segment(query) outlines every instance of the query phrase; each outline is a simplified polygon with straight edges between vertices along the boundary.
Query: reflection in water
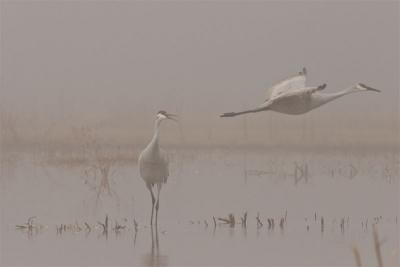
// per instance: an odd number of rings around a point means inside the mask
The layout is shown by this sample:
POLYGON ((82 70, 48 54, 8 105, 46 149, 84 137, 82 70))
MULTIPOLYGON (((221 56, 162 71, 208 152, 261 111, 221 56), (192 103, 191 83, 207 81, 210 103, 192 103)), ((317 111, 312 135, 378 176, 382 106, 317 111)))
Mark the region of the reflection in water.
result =
POLYGON ((43 230, 44 226, 40 224, 35 224, 34 221, 36 218, 36 216, 31 216, 33 217, 28 218, 27 223, 20 225, 16 225, 16 230, 19 231, 20 231, 26 235, 28 239, 32 239, 34 236, 38 235, 41 230, 43 230))
POLYGON ((247 227, 242 227, 242 232, 244 239, 247 239, 247 227))
POLYGON ((156 225, 154 226, 155 230, 154 232, 153 227, 152 225, 151 228, 151 248, 150 253, 148 253, 144 254, 142 258, 142 262, 144 266, 153 266, 151 267, 160 266, 168 266, 168 257, 165 255, 161 255, 160 252, 159 247, 158 230, 158 226, 156 225))
POLYGON ((15 153, 4 153, 4 151, 3 150, 1 154, 0 152, 0 177, 4 177, 5 180, 6 176, 8 180, 10 180, 14 178, 17 167, 17 162, 19 158, 19 156, 15 153))

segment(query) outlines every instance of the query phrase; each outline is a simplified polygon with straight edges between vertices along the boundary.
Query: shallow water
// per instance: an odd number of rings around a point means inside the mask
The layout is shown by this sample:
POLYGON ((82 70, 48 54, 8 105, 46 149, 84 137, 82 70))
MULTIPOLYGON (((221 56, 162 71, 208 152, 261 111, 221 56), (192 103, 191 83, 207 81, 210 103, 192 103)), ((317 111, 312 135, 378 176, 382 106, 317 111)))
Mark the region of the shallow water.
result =
POLYGON ((178 266, 228 266, 233 265, 294 266, 356 266, 351 247, 356 246, 360 253, 363 265, 376 266, 376 260, 371 225, 376 225, 381 241, 381 250, 385 266, 399 266, 399 234, 397 220, 399 205, 399 194, 398 153, 384 150, 342 152, 338 150, 327 150, 317 152, 258 149, 186 149, 170 151, 172 155, 170 176, 166 185, 162 188, 161 195, 158 229, 153 230, 148 226, 150 218, 150 196, 138 173, 136 162, 114 163, 109 174, 110 194, 106 190, 97 197, 99 178, 92 180, 85 164, 50 164, 34 153, 9 153, 2 155, 1 196, 1 265, 57 266, 157 266, 161 265, 178 266), (30 216, 35 216, 34 225, 43 225, 41 230, 16 230, 15 225, 25 223, 30 216), (226 218, 230 212, 234 214, 237 223, 232 227, 223 223, 218 217, 226 218), (59 233, 57 229, 61 224, 79 225, 82 230, 72 229, 59 233), (109 217, 109 229, 107 235, 103 234, 102 228, 98 222, 104 222, 106 213, 109 217), (248 212, 247 227, 240 225, 240 217, 248 212), (112 230, 116 222, 127 227, 119 232, 112 230), (274 219, 274 228, 268 226, 268 218, 274 219), (85 230, 84 221, 91 225, 91 231, 85 230), (256 217, 258 213, 263 226, 257 225, 256 217), (138 222, 138 230, 134 229, 133 219, 138 222), (322 216, 324 220, 323 231, 320 226, 322 216), (213 216, 217 217, 217 226, 213 221, 213 216))

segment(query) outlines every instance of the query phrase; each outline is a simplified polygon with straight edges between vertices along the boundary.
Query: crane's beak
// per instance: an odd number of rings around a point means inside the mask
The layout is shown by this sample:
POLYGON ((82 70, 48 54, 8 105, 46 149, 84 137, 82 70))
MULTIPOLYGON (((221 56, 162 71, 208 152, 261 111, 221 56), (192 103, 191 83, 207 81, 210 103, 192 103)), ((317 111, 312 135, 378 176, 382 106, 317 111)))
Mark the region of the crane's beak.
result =
POLYGON ((176 114, 167 113, 166 116, 167 118, 172 120, 178 122, 177 116, 178 117, 176 114))

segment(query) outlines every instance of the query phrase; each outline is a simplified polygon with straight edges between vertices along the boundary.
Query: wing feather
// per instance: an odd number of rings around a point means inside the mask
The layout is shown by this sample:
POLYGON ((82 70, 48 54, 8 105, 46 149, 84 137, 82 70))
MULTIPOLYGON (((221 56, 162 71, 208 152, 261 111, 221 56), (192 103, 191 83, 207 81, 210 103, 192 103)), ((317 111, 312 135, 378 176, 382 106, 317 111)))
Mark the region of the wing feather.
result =
POLYGON ((303 97, 309 95, 307 96, 314 94, 314 93, 325 89, 327 85, 325 82, 324 84, 323 84, 319 86, 307 87, 296 90, 292 90, 284 92, 278 96, 273 98, 268 101, 266 101, 264 106, 266 105, 269 106, 274 103, 281 100, 286 98, 295 96, 298 97, 303 97))
POLYGON ((279 95, 283 93, 285 93, 291 91, 299 90, 306 87, 306 77, 307 73, 306 68, 302 68, 304 69, 296 75, 288 78, 279 82, 273 86, 267 89, 265 97, 265 101, 274 98, 279 95))
POLYGON ((166 183, 170 173, 169 172, 169 154, 167 152, 162 149, 161 150, 161 156, 164 163, 164 169, 165 167, 164 172, 165 174, 163 178, 163 182, 166 183))

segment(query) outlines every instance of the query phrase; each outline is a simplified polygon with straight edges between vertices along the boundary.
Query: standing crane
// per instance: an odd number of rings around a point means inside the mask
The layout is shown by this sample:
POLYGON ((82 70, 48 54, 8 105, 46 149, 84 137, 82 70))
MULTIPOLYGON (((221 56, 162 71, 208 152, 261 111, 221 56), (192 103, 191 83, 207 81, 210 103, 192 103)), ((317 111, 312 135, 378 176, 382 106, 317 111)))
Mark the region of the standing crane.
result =
POLYGON ((307 72, 304 67, 303 70, 296 75, 282 81, 267 89, 265 101, 261 105, 255 108, 237 112, 232 112, 224 113, 219 117, 232 117, 248 113, 253 113, 270 110, 281 113, 294 115, 303 114, 314 109, 319 107, 340 97, 353 93, 365 91, 371 91, 380 92, 380 90, 372 88, 364 84, 359 83, 344 90, 334 93, 323 93, 319 92, 326 88, 326 83, 319 86, 309 87, 306 86, 306 80, 307 72))
POLYGON ((155 224, 157 225, 158 212, 159 206, 159 198, 162 184, 166 183, 169 175, 169 169, 168 167, 169 163, 168 156, 166 152, 160 148, 159 143, 159 129, 162 121, 166 119, 176 120, 176 115, 167 113, 166 111, 159 111, 156 116, 153 138, 147 146, 141 153, 138 160, 140 175, 143 179, 146 184, 147 189, 150 191, 152 203, 152 207, 150 225, 153 225, 153 218, 154 208, 156 209, 155 224), (157 201, 155 198, 153 190, 154 185, 157 189, 157 201))

